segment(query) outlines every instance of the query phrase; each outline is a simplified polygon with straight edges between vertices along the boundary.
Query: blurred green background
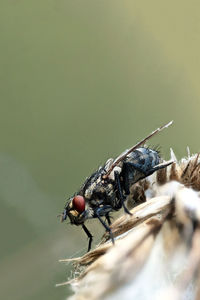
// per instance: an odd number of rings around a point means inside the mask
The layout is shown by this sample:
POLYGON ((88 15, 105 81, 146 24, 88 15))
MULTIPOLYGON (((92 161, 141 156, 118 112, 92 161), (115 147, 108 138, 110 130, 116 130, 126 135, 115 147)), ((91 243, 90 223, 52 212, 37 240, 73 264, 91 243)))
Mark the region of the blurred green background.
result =
MULTIPOLYGON (((186 155, 186 145, 190 146, 192 152, 200 151, 199 130, 200 88, 200 32, 200 1, 168 1, 70 0, 27 1, 23 0, 0 0, 0 7, 0 160, 0 219, 1 223, 0 272, 0 298, 20 300, 50 299, 65 299, 70 292, 67 287, 54 288, 56 283, 66 281, 71 274, 71 267, 58 263, 58 259, 76 256, 86 252, 87 242, 85 234, 77 227, 59 223, 56 217, 62 210, 67 198, 74 193, 87 176, 109 157, 115 156, 159 126, 173 119, 175 124, 151 140, 151 145, 160 145, 163 156, 169 159, 169 148, 172 147, 179 158, 186 155)), ((88 226, 99 241, 103 229, 92 219, 88 226)))

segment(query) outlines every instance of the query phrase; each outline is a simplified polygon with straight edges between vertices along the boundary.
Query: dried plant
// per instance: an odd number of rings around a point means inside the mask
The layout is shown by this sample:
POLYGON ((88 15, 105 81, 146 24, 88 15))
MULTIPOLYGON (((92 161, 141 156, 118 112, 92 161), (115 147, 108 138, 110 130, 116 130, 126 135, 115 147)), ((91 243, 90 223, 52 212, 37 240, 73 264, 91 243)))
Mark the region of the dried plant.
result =
POLYGON ((74 295, 70 297, 71 300, 80 299, 158 299, 200 299, 200 291, 199 287, 200 279, 200 228, 199 224, 200 218, 200 160, 198 154, 186 157, 178 163, 172 149, 170 158, 175 161, 171 166, 158 171, 151 176, 133 185, 131 195, 128 200, 128 205, 131 210, 132 216, 125 214, 116 220, 111 226, 112 231, 115 238, 115 245, 113 246, 107 233, 105 233, 100 244, 93 250, 81 257, 61 260, 63 262, 73 261, 78 272, 77 277, 62 284, 70 284, 74 291, 74 295))

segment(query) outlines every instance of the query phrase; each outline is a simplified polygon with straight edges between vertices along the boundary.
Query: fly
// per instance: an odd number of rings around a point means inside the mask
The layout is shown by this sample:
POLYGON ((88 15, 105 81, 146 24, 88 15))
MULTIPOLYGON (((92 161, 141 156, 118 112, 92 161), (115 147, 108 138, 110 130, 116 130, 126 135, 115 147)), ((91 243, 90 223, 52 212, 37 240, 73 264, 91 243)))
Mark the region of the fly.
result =
POLYGON ((111 223, 110 218, 110 213, 113 211, 117 211, 123 207, 125 212, 131 215, 125 204, 125 200, 130 193, 130 189, 133 184, 146 177, 158 170, 166 167, 173 163, 173 161, 162 161, 157 151, 144 146, 145 142, 158 133, 172 124, 172 121, 167 124, 158 128, 135 145, 121 154, 115 159, 111 158, 101 167, 90 176, 86 180, 77 193, 74 194, 67 202, 61 215, 61 222, 65 221, 68 216, 71 223, 82 227, 89 239, 88 250, 90 252, 93 237, 92 235, 85 225, 85 221, 92 218, 98 218, 105 229, 109 234, 112 241, 114 244, 114 238, 110 227, 111 223))

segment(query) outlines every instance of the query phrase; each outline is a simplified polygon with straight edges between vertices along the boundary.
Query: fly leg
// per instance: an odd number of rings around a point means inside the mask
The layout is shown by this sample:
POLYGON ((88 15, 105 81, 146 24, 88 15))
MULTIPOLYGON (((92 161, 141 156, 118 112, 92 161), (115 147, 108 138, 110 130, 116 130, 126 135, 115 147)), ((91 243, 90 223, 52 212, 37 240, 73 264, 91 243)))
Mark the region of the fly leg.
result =
POLYGON ((152 174, 152 173, 158 170, 165 168, 175 162, 171 160, 169 161, 163 162, 153 167, 151 167, 153 168, 149 170, 149 174, 146 175, 148 176, 152 174))
POLYGON ((90 232, 84 224, 83 223, 82 227, 85 232, 87 235, 89 239, 88 249, 88 253, 90 251, 93 238, 92 234, 90 232))
MULTIPOLYGON (((106 205, 102 207, 97 209, 95 212, 96 217, 97 217, 105 229, 109 234, 111 240, 114 245, 114 239, 112 231, 110 227, 105 223, 101 217, 101 216, 105 216, 105 212, 107 213, 112 210, 112 207, 110 205, 106 205)), ((107 217, 106 218, 108 221, 107 217)))
POLYGON ((116 171, 114 172, 115 178, 115 182, 118 195, 120 201, 120 205, 123 206, 125 213, 130 214, 128 215, 132 215, 125 205, 124 203, 125 197, 123 196, 122 189, 120 181, 119 173, 116 171))
POLYGON ((156 171, 158 170, 166 167, 173 163, 173 161, 166 161, 168 162, 163 162, 154 166, 154 167, 149 168, 147 165, 133 162, 124 162, 120 176, 123 178, 122 186, 124 190, 126 195, 129 195, 130 193, 130 187, 137 182, 142 179, 152 174, 156 171))
POLYGON ((106 220, 107 220, 109 227, 111 224, 111 220, 109 214, 106 215, 106 220))
POLYGON ((124 162, 122 171, 122 175, 124 179, 125 190, 126 194, 128 192, 129 194, 129 181, 133 181, 132 182, 131 184, 135 183, 140 180, 144 178, 153 174, 154 172, 163 168, 165 168, 173 163, 173 162, 171 159, 170 161, 162 162, 150 168, 144 164, 142 165, 139 163, 128 162, 124 162), (134 178, 134 175, 136 171, 140 173, 134 178))

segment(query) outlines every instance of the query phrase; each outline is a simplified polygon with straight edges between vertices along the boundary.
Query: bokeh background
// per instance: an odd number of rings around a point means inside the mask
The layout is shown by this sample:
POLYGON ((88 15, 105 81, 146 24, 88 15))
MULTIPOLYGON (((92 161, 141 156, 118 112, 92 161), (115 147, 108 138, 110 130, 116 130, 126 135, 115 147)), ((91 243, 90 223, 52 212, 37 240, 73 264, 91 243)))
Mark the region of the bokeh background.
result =
MULTIPOLYGON (((200 88, 200 2, 195 0, 141 1, 99 0, 50 0, 46 1, 26 0, 0 0, 0 210, 0 230, 1 234, 0 253, 0 298, 20 300, 50 299, 64 299, 71 293, 68 287, 55 288, 55 284, 66 281, 71 274, 71 266, 58 263, 58 259, 77 256, 87 251, 87 242, 85 234, 77 227, 59 223, 56 217, 62 210, 67 198, 74 193, 87 176, 109 157, 115 156, 136 142, 157 127, 173 119, 175 124, 150 141, 151 145, 160 145, 163 157, 169 159, 169 148, 172 146, 179 159, 186 154, 186 146, 190 146, 192 152, 200 151, 199 128, 200 88)), ((103 229, 92 219, 88 226, 99 242, 103 229)))

